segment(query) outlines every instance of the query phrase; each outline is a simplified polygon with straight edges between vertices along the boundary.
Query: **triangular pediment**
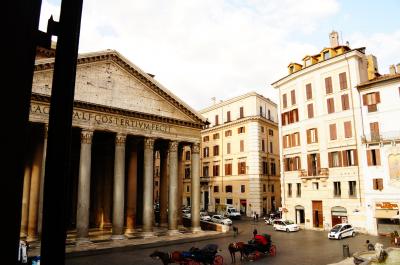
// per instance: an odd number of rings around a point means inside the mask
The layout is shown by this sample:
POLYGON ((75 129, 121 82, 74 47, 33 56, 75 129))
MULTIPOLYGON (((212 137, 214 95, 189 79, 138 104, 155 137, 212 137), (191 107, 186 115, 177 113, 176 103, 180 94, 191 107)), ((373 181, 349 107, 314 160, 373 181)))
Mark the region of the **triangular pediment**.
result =
MULTIPOLYGON (((203 123, 204 118, 192 109, 146 73, 136 66, 131 63, 118 53, 112 50, 108 51, 79 55, 76 78, 75 100, 108 107, 122 109, 128 111, 148 114, 156 116, 197 123, 203 123)), ((36 61, 36 66, 33 83, 33 92, 36 93, 49 95, 51 93, 52 75, 54 63, 54 59, 45 59, 36 61)))

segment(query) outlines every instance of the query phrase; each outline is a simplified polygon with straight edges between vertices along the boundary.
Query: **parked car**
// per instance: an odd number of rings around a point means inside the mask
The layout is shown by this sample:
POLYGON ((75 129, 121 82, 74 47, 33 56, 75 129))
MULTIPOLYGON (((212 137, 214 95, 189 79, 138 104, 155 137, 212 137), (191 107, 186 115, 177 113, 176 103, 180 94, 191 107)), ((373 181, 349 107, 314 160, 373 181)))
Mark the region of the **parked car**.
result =
POLYGON ((350 237, 350 236, 354 237, 355 235, 356 234, 352 225, 345 223, 340 223, 342 224, 338 224, 333 227, 328 234, 328 238, 331 239, 339 239, 339 240, 346 237, 350 237))
POLYGON ((274 230, 279 230, 289 232, 295 231, 299 231, 300 227, 292 221, 288 220, 277 219, 273 221, 273 226, 274 230))
POLYGON ((232 221, 228 218, 225 217, 221 215, 214 215, 211 217, 211 221, 213 222, 222 224, 227 225, 232 225, 232 221))
POLYGON ((207 212, 200 212, 200 220, 205 221, 211 221, 211 217, 209 216, 207 212))

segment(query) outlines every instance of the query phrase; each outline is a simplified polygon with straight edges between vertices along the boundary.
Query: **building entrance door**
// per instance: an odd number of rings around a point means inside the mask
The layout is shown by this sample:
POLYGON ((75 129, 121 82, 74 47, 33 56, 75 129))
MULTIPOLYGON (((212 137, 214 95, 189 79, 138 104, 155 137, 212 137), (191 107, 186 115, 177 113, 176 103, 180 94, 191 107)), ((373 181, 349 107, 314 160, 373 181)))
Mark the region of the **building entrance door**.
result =
POLYGON ((247 204, 247 200, 245 199, 240 199, 240 210, 241 214, 246 214, 247 204))
POLYGON ((323 216, 322 205, 322 201, 312 201, 313 217, 313 227, 320 228, 324 227, 323 226, 323 216))
POLYGON ((209 195, 208 191, 205 191, 204 194, 204 210, 207 211, 208 211, 209 199, 209 195))

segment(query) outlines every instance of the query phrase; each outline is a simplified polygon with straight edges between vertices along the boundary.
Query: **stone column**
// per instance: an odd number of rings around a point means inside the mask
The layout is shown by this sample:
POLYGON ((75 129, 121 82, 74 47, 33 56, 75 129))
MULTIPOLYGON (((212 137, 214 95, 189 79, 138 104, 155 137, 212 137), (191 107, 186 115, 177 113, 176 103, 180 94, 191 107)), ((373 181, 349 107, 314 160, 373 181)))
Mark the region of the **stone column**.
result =
POLYGON ((144 138, 144 156, 143 189, 143 226, 142 230, 143 232, 143 236, 146 237, 153 236, 153 221, 154 217, 153 208, 153 184, 154 162, 154 158, 153 154, 154 150, 154 139, 150 138, 144 138))
POLYGON ((178 199, 180 195, 178 193, 178 142, 174 141, 169 143, 169 187, 168 210, 168 229, 169 234, 174 234, 178 233, 178 214, 179 208, 178 199))
POLYGON ((183 229, 182 214, 183 194, 183 190, 184 170, 183 151, 184 148, 181 144, 178 148, 178 208, 178 225, 182 227, 183 229))
POLYGON ((126 225, 127 227, 125 233, 128 235, 133 233, 135 229, 136 221, 136 213, 137 209, 136 205, 137 199, 137 169, 138 171, 137 164, 137 149, 136 145, 137 143, 133 141, 131 145, 129 159, 128 171, 127 196, 127 210, 126 225))
POLYGON ((21 224, 21 237, 26 237, 28 233, 28 223, 29 203, 30 188, 31 176, 31 158, 29 157, 26 162, 25 165, 24 176, 23 197, 22 201, 21 224))
POLYGON ((48 124, 45 124, 44 127, 44 133, 43 150, 42 167, 41 171, 40 188, 39 207, 38 226, 38 234, 41 235, 42 229, 42 225, 43 205, 44 186, 45 166, 47 150, 47 146, 48 128, 48 124))
POLYGON ((126 237, 123 235, 124 221, 124 203, 125 181, 125 151, 126 135, 121 134, 117 134, 115 141, 115 148, 114 171, 114 178, 113 201, 113 216, 112 231, 112 235, 111 239, 117 240, 118 239, 123 239, 126 237))
POLYGON ((163 146, 161 151, 160 149, 160 186, 159 184, 160 190, 160 196, 159 194, 160 202, 160 225, 166 227, 167 225, 168 218, 167 214, 168 202, 168 152, 164 146, 163 146))
POLYGON ((90 242, 89 237, 88 231, 89 227, 90 191, 91 165, 91 151, 92 147, 93 131, 87 130, 81 130, 81 139, 80 162, 79 171, 77 207, 77 218, 76 222, 77 234, 77 244, 90 242))
POLYGON ((193 143, 191 147, 191 170, 192 174, 191 185, 191 196, 192 204, 191 209, 192 227, 192 231, 195 232, 201 231, 200 222, 200 154, 199 156, 200 150, 200 143, 193 143))
POLYGON ((40 182, 42 165, 43 151, 43 142, 36 142, 35 144, 33 156, 31 177, 30 188, 29 204, 28 225, 28 232, 27 241, 34 241, 38 239, 38 232, 37 228, 38 220, 39 196, 40 190, 40 182))

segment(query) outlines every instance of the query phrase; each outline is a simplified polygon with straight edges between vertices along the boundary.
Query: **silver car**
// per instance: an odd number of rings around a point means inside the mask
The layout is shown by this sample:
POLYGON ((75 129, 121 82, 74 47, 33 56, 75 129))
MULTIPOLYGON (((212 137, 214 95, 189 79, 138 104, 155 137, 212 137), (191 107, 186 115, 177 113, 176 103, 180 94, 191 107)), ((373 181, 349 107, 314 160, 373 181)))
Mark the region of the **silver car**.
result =
POLYGON ((221 215, 214 215, 211 217, 211 221, 217 223, 227 225, 232 225, 232 221, 228 218, 225 217, 221 215))

